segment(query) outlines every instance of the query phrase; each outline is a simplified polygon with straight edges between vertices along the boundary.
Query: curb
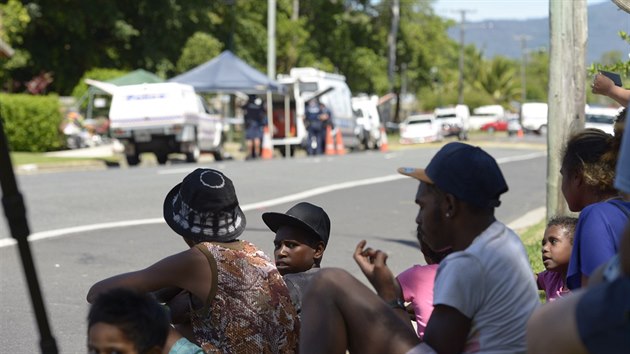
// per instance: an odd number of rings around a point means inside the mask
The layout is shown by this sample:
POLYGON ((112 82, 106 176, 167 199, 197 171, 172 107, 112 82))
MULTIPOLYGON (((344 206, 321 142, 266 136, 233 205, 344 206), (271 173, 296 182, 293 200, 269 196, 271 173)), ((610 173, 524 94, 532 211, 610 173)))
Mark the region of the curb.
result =
POLYGON ((26 164, 17 166, 15 168, 16 174, 23 175, 45 173, 50 173, 70 171, 81 171, 104 170, 108 168, 106 162, 95 160, 90 160, 86 161, 67 162, 59 163, 26 164))

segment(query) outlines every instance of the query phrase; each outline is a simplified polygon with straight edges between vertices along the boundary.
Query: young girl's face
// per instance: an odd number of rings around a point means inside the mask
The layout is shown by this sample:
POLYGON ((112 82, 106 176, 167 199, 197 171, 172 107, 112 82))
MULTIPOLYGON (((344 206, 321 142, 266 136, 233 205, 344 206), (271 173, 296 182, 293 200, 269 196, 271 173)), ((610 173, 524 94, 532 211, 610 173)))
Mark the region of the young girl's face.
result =
POLYGON ((571 238, 566 228, 561 225, 554 225, 546 228, 542 242, 542 258, 545 268, 550 271, 565 271, 568 267, 569 262, 572 249, 571 238))

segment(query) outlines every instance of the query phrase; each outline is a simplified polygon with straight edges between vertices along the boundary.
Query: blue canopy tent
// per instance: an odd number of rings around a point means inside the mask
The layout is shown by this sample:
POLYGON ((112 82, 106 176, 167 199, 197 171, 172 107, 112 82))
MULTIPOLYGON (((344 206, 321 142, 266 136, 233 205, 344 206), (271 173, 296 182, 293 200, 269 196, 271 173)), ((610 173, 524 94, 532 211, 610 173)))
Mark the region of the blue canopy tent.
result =
POLYGON ((246 63, 231 52, 227 50, 213 59, 190 70, 168 80, 174 82, 192 85, 197 92, 241 92, 247 94, 263 94, 269 92, 284 94, 285 88, 281 85, 246 63))
MULTIPOLYGON (((267 94, 267 107, 268 115, 271 116, 273 111, 271 93, 283 95, 285 103, 285 125, 288 130, 289 114, 289 97, 285 86, 275 81, 246 63, 231 52, 232 51, 226 50, 213 59, 171 79, 168 81, 186 84, 193 86, 197 92, 213 92, 255 94, 267 94)), ((273 131, 272 126, 273 119, 268 119, 269 131, 273 131)), ((285 154, 290 150, 288 144, 285 148, 285 154)))

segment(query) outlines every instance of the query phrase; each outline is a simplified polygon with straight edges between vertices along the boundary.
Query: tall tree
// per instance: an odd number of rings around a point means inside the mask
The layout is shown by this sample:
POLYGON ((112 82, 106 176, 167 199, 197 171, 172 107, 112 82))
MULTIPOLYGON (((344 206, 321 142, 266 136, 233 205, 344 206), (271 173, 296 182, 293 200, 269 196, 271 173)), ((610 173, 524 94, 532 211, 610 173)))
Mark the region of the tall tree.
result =
MULTIPOLYGON (((15 79, 20 79, 11 74, 16 71, 25 69, 30 61, 30 53, 21 48, 23 41, 23 35, 24 31, 31 20, 26 7, 17 0, 10 0, 4 4, 0 4, 0 38, 6 43, 14 48, 14 55, 10 58, 0 58, 0 82, 3 83, 3 88, 11 92, 17 89, 15 79)), ((31 79, 27 75, 24 80, 31 79)))
POLYGON ((176 68, 177 72, 182 73, 204 63, 220 54, 223 46, 224 45, 211 35, 203 32, 196 32, 187 40, 185 45, 182 50, 182 53, 176 64, 176 68))

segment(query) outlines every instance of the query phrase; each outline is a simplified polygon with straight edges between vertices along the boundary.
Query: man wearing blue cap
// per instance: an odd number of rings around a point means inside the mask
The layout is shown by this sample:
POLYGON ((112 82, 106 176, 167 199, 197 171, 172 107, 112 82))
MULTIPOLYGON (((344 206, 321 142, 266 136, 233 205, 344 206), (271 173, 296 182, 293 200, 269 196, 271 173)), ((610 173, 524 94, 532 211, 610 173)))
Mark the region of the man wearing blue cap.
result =
POLYGON ((348 273, 339 269, 323 269, 311 282, 310 288, 303 301, 300 353, 342 353, 349 348, 351 352, 372 353, 448 353, 475 352, 514 353, 525 352, 525 331, 527 320, 539 303, 536 287, 525 249, 517 235, 494 217, 494 209, 500 205, 499 197, 509 189, 495 160, 480 148, 456 142, 445 145, 433 158, 426 169, 400 168, 399 172, 421 181, 414 200, 420 208, 416 221, 424 234, 424 240, 435 252, 451 247, 454 251, 441 262, 436 276, 433 301, 434 309, 426 327, 423 342, 419 340, 410 324, 393 275, 386 264, 387 255, 381 251, 363 248, 361 242, 355 252, 355 259, 376 290, 378 296, 348 273))

